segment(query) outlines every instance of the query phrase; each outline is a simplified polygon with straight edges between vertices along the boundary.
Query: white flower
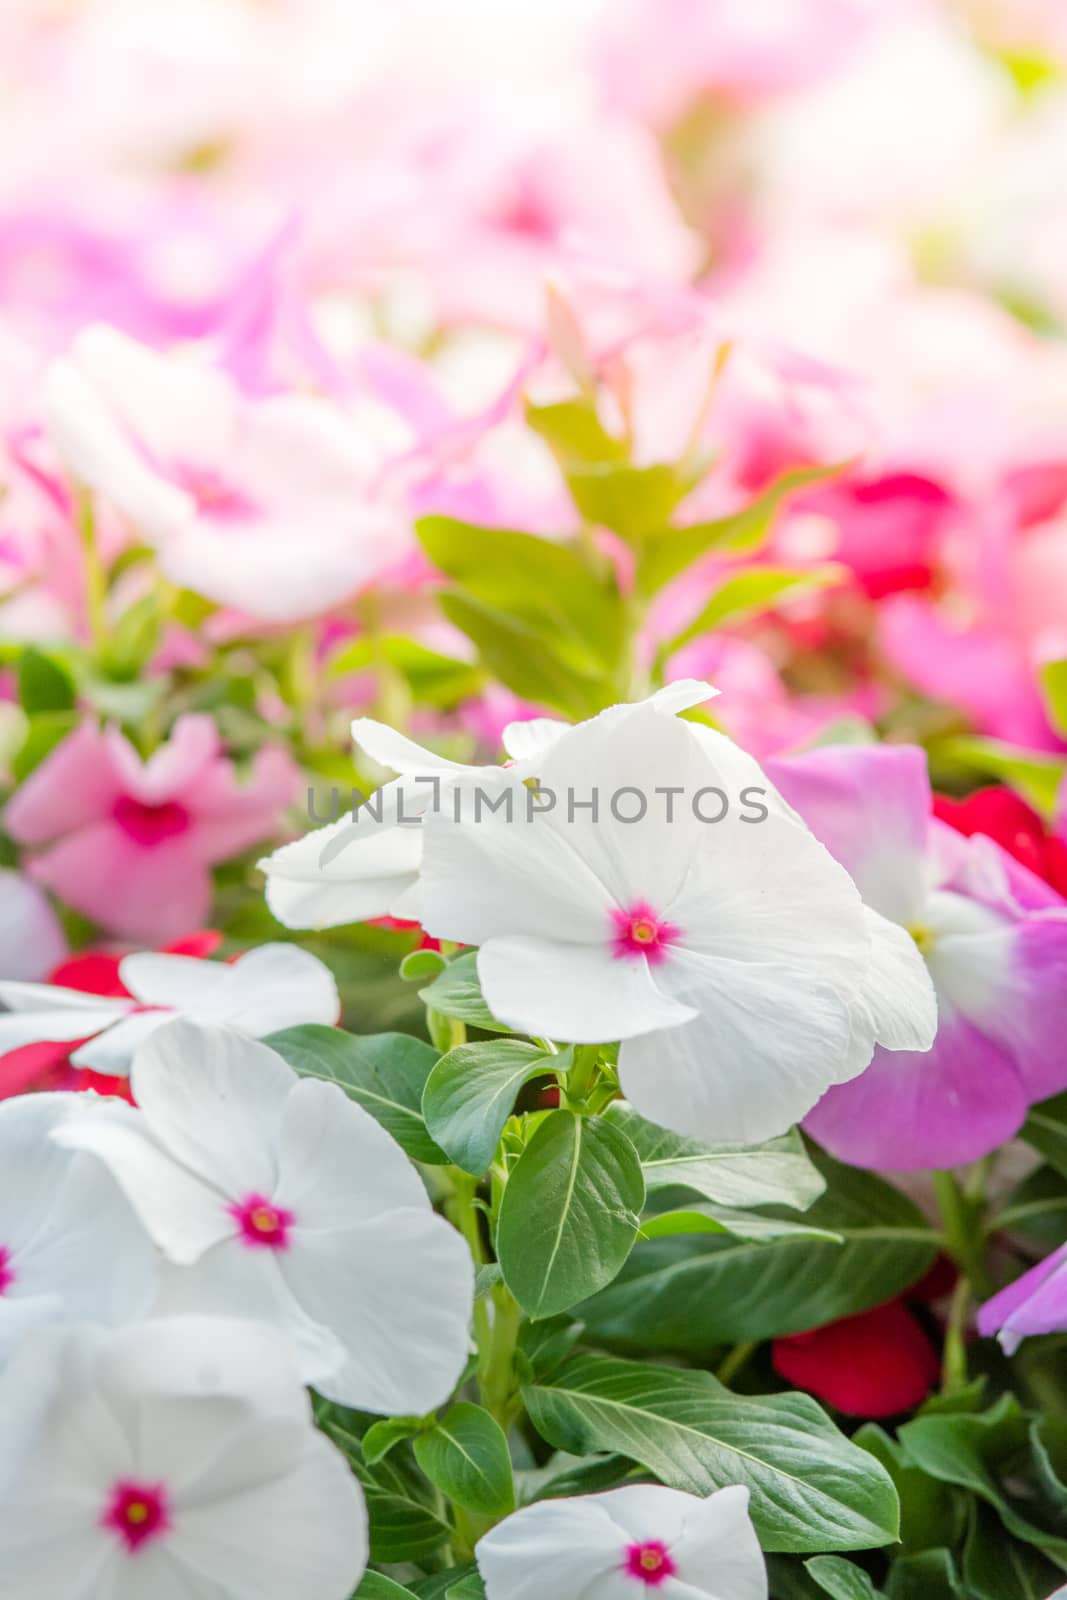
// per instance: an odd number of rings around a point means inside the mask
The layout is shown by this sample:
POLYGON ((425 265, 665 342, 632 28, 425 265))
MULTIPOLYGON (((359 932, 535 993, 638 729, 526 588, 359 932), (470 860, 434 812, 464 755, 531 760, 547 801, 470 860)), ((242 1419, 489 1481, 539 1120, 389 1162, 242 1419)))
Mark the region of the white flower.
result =
POLYGON ((806 1113, 831 1085, 854 1077, 870 1062, 876 1036, 892 1048, 928 1049, 937 1026, 933 990, 918 952, 893 952, 892 972, 878 953, 860 897, 848 875, 772 791, 755 762, 724 737, 668 714, 671 704, 655 700, 612 709, 560 735, 536 763, 539 782, 557 800, 553 808, 531 805, 529 790, 507 773, 512 805, 475 817, 473 802, 441 809, 428 818, 420 882, 421 920, 430 935, 479 947, 478 972, 488 1006, 500 1020, 521 1031, 579 1043, 623 1039, 618 1064, 623 1091, 642 1114, 677 1131, 719 1141, 753 1142, 779 1134, 806 1113), (756 821, 758 800, 743 804, 748 788, 759 789, 767 814, 756 821))
POLYGON ((0 1414, 5 1418, 5 1447, 0 1469, 0 1564, 4 1593, 42 1600, 194 1600, 348 1600, 367 1563, 366 1515, 362 1495, 341 1454, 312 1426, 308 1401, 283 1342, 254 1322, 188 1318, 146 1323, 114 1334, 86 1325, 47 1331, 23 1342, 0 1381, 0 1414))
POLYGON ((763 1556, 748 1514, 748 1488, 730 1485, 705 1499, 661 1486, 636 1485, 577 1498, 536 1502, 504 1520, 478 1543, 475 1556, 490 1600, 653 1600, 766 1600, 768 1589, 763 1556))
POLYGON ((40 1094, 10 1099, 0 1103, 0 1357, 4 1359, 25 1331, 52 1322, 90 1320, 111 1325, 135 1320, 147 1312, 156 1291, 155 1253, 134 1212, 108 1173, 91 1157, 62 1148, 49 1137, 87 1106, 83 1096, 40 1094))
MULTIPOLYGON (((468 766, 446 759, 374 719, 358 718, 351 729, 355 742, 376 764, 402 775, 378 791, 354 818, 345 816, 283 847, 258 863, 267 878, 266 899, 271 912, 284 926, 300 929, 326 928, 382 916, 420 919, 419 875, 423 854, 422 823, 431 810, 446 805, 449 789, 465 779, 489 791, 501 781, 504 771, 498 766, 468 766)), ((568 725, 548 717, 507 724, 502 736, 511 781, 531 776, 540 758, 568 729, 568 725)), ((671 713, 710 699, 718 693, 708 684, 687 680, 660 691, 650 702, 671 713)))
POLYGON ((255 1037, 304 1023, 336 1024, 340 1011, 338 992, 330 970, 312 954, 291 944, 276 943, 254 948, 233 964, 149 951, 126 956, 119 965, 119 977, 134 999, 104 998, 57 986, 0 982, 0 1000, 10 1011, 0 1015, 0 1054, 32 1042, 89 1039, 70 1057, 75 1066, 110 1075, 127 1075, 134 1051, 156 1029, 180 1015, 197 1022, 223 1025, 255 1037))
POLYGON ((86 1115, 55 1133, 62 1143, 97 1154, 121 1184, 151 1237, 175 1268, 167 1275, 160 1309, 245 1314, 269 1323, 290 1338, 299 1351, 303 1377, 330 1399, 375 1412, 423 1414, 449 1397, 467 1357, 474 1270, 465 1241, 434 1212, 415 1169, 386 1132, 335 1085, 299 1078, 277 1053, 234 1032, 177 1021, 158 1031, 137 1053, 130 1078, 139 1110, 114 1105, 97 1118, 86 1115))

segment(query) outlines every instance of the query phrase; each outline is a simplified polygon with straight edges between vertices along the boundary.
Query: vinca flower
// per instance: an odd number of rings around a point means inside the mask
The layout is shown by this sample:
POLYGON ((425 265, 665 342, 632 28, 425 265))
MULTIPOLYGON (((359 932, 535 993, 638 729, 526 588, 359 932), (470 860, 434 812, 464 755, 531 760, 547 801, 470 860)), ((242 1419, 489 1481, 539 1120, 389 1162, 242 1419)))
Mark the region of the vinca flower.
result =
POLYGON ((759 783, 760 768, 728 739, 673 716, 674 705, 708 697, 707 686, 675 685, 667 697, 616 708, 562 733, 536 763, 538 782, 559 800, 546 808, 513 776, 505 805, 477 818, 473 807, 443 808, 428 818, 421 881, 421 922, 432 936, 481 947, 476 962, 485 1000, 498 1019, 521 1031, 579 1043, 621 1039, 619 1074, 624 1093, 642 1115, 674 1130, 717 1141, 754 1142, 780 1134, 812 1107, 828 1087, 863 1072, 878 1037, 892 1048, 928 1049, 936 1026, 932 990, 914 946, 869 917, 850 878, 799 820, 759 783))
POLYGON ((335 1084, 300 1079, 276 1052, 231 1030, 176 1020, 143 1043, 133 1063, 132 1086, 139 1110, 117 1103, 56 1130, 61 1144, 95 1154, 112 1173, 172 1268, 165 1276, 160 1309, 254 1316, 286 1335, 298 1350, 303 1379, 339 1403, 388 1414, 423 1414, 449 1397, 467 1357, 474 1270, 466 1243, 434 1213, 418 1175, 389 1135, 335 1084))
POLYGON ((1007 1354, 1013 1355, 1025 1337, 1067 1331, 1067 1243, 984 1303, 978 1314, 978 1330, 985 1337, 996 1336, 1007 1354))
POLYGON ((60 924, 43 891, 26 877, 10 869, 0 870, 0 979, 35 981, 44 977, 67 953, 67 944, 60 924))
POLYGON ((940 1025, 931 1052, 878 1050, 868 1071, 854 1082, 831 1089, 807 1119, 806 1126, 833 1154, 856 1165, 903 1171, 949 1167, 980 1159, 1018 1131, 1030 1104, 1067 1088, 1062 1042, 1062 994, 1067 975, 1067 914, 1059 899, 1023 868, 982 835, 967 838, 933 819, 925 754, 915 746, 833 746, 769 763, 771 778, 856 881, 872 913, 891 925, 896 944, 920 951, 936 990, 940 1025))
POLYGON ((50 1137, 79 1113, 79 1098, 61 1094, 40 1094, 7 1100, 0 1105, 0 1289, 0 1361, 29 1333, 30 1343, 44 1324, 88 1320, 110 1325, 136 1320, 147 1312, 157 1289, 154 1252, 133 1211, 110 1175, 92 1157, 63 1148, 50 1137))
POLYGON ((336 1024, 341 1004, 333 976, 323 962, 295 945, 278 943, 259 946, 231 964, 166 953, 144 952, 125 956, 118 964, 119 979, 132 997, 100 996, 61 986, 0 982, 0 1000, 9 1010, 0 1014, 0 1054, 40 1041, 86 1040, 69 1057, 75 1067, 113 1076, 127 1075, 134 1052, 156 1029, 181 1015, 194 1022, 225 1026, 256 1038, 300 1023, 336 1024))
POLYGON ((26 863, 28 875, 119 938, 156 944, 177 937, 208 920, 212 891, 211 867, 275 833, 280 812, 293 797, 296 769, 281 749, 264 748, 256 755, 248 784, 239 783, 213 721, 203 714, 179 716, 168 740, 144 761, 117 728, 102 730, 88 720, 71 732, 19 787, 4 811, 4 829, 32 852, 26 863))
POLYGON ((505 1519, 478 1543, 475 1556, 490 1600, 610 1600, 766 1600, 768 1589, 763 1556, 748 1514, 748 1490, 740 1485, 722 1488, 705 1499, 659 1485, 636 1485, 576 1498, 538 1501, 505 1519))
POLYGON ((298 1593, 319 1600, 348 1600, 367 1563, 366 1514, 360 1490, 343 1457, 312 1425, 310 1407, 285 1344, 261 1325, 229 1319, 185 1318, 154 1321, 113 1333, 88 1325, 49 1329, 23 1342, 0 1379, 0 1412, 5 1418, 5 1452, 0 1468, 0 1571, 6 1591, 47 1600, 288 1600, 298 1593))

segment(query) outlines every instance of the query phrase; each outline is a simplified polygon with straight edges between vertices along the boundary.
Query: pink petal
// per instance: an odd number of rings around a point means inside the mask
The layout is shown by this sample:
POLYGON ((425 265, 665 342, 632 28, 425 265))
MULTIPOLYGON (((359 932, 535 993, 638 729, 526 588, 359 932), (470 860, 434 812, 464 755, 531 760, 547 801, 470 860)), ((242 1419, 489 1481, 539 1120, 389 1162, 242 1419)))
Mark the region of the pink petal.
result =
POLYGON ((61 899, 120 938, 156 945, 178 937, 207 919, 211 900, 211 879, 192 844, 192 834, 166 840, 150 848, 140 846, 122 829, 110 821, 97 823, 69 836, 31 864, 33 876, 50 887, 61 899))
POLYGON ((4 819, 6 830, 21 844, 41 844, 82 827, 109 814, 122 788, 111 744, 92 722, 86 722, 73 731, 20 786, 6 808, 4 819))

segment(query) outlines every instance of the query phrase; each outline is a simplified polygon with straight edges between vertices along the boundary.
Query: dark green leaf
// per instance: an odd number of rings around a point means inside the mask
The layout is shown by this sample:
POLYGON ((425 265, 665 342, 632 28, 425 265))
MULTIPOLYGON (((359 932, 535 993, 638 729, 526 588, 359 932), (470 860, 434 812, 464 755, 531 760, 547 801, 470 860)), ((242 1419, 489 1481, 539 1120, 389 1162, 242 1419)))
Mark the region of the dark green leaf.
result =
POLYGON ((433 1143, 421 1115, 421 1092, 438 1055, 429 1044, 404 1034, 389 1033, 359 1036, 321 1025, 305 1025, 283 1030, 268 1037, 265 1042, 282 1055, 300 1076, 338 1084, 352 1100, 361 1105, 392 1135, 412 1159, 429 1164, 446 1164, 447 1156, 433 1143))
POLYGON ((428 1078, 423 1095, 422 1112, 431 1135, 457 1166, 474 1175, 484 1175, 492 1163, 506 1121, 512 1113, 520 1089, 528 1080, 548 1072, 564 1058, 547 1056, 540 1047, 513 1040, 498 1040, 460 1046, 441 1057, 428 1078))
POLYGON ((499 1214, 496 1247, 505 1282, 527 1315, 538 1320, 565 1310, 612 1281, 625 1261, 637 1234, 645 1193, 638 1156, 624 1134, 607 1120, 581 1117, 559 1110, 542 1121, 509 1176, 499 1214))
POLYGON ((65 666, 55 658, 47 655, 35 646, 29 645, 22 650, 18 662, 17 683, 18 697, 24 711, 31 717, 46 713, 59 713, 72 711, 75 705, 75 686, 65 666))
POLYGON ((1067 1092, 1032 1106, 1022 1130, 1022 1137, 1043 1155, 1046 1161, 1062 1175, 1067 1176, 1067 1092))
POLYGON ((766 1550, 807 1552, 869 1548, 891 1542, 897 1534, 898 1503, 889 1475, 873 1458, 846 1440, 811 1397, 794 1393, 752 1397, 733 1394, 707 1373, 672 1369, 593 1356, 578 1356, 547 1385, 527 1385, 522 1392, 536 1430, 554 1446, 574 1454, 609 1452, 630 1456, 671 1487, 705 1496, 726 1484, 745 1483, 751 1490, 753 1520, 766 1550))
POLYGON ((900 1293, 927 1270, 935 1255, 937 1239, 912 1201, 873 1174, 849 1168, 818 1153, 815 1159, 830 1187, 807 1211, 805 1221, 842 1238, 843 1244, 794 1235, 763 1243, 734 1237, 697 1236, 659 1239, 640 1244, 615 1283, 580 1309, 592 1336, 628 1349, 637 1347, 705 1354, 715 1345, 801 1332, 877 1305, 900 1293))
POLYGON ((972 1516, 963 1557, 963 1575, 969 1599, 978 1600, 1047 1600, 1062 1578, 1062 1573, 1034 1548, 1007 1536, 994 1511, 980 1502, 972 1502, 972 1516))
POLYGON ((467 1509, 495 1517, 506 1515, 514 1508, 514 1489, 507 1441, 501 1428, 489 1412, 470 1402, 460 1401, 450 1407, 432 1428, 420 1434, 414 1441, 415 1458, 426 1476, 453 1501, 467 1509))
POLYGON ((960 1584, 952 1554, 946 1549, 937 1549, 899 1558, 893 1562, 887 1582, 886 1589, 888 1600, 963 1600, 964 1592, 960 1584))
POLYGON ((901 1508, 900 1543, 905 1553, 917 1552, 953 1542, 962 1529, 963 1496, 951 1487, 934 1479, 910 1464, 902 1446, 879 1426, 869 1422, 853 1435, 854 1443, 874 1456, 886 1469, 896 1486, 901 1508))
POLYGON ((537 1382, 551 1376, 570 1355, 584 1332, 584 1325, 564 1316, 531 1323, 525 1322, 521 1325, 518 1344, 519 1354, 524 1361, 530 1378, 537 1382))

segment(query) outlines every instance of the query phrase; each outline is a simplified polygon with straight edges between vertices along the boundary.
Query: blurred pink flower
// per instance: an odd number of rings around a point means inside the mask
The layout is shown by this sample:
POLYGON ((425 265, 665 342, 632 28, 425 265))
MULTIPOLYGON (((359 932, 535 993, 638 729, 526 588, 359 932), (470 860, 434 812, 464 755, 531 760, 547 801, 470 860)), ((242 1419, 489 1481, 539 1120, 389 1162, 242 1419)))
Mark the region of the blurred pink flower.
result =
POLYGON ((37 850, 25 864, 30 875, 78 911, 119 937, 158 944, 207 921, 211 899, 211 867, 273 834, 281 811, 294 797, 298 778, 287 754, 268 748, 256 755, 250 781, 240 785, 210 717, 189 714, 178 720, 167 743, 144 762, 121 733, 86 722, 69 735, 23 783, 5 808, 4 826, 19 844, 37 850))
POLYGON ((107 326, 93 326, 77 337, 70 357, 54 364, 47 383, 46 418, 55 445, 74 479, 98 491, 132 522, 139 536, 156 546, 163 571, 174 582, 259 619, 283 621, 314 615, 350 597, 395 557, 403 544, 401 522, 389 508, 372 500, 378 454, 340 410, 328 402, 295 394, 248 400, 223 371, 154 352, 107 326))
POLYGON ((14 870, 0 870, 0 979, 40 981, 67 955, 67 941, 58 919, 42 889, 14 870))

